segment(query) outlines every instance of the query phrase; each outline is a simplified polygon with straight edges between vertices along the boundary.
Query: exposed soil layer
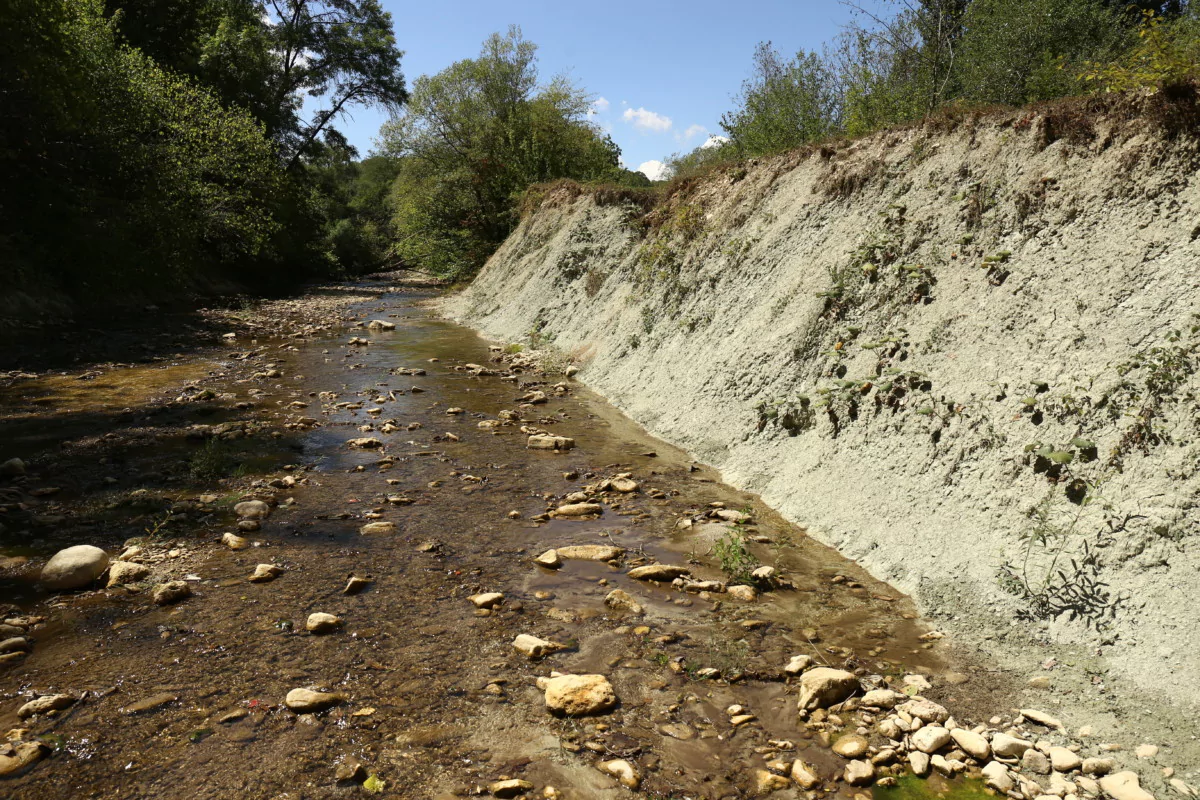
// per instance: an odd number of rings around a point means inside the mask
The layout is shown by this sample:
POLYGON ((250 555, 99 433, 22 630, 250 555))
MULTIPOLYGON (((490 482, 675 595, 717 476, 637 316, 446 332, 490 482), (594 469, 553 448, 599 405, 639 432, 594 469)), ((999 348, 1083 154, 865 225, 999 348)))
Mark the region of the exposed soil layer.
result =
POLYGON ((909 599, 797 529, 681 452, 651 437, 584 388, 529 372, 510 374, 473 332, 429 315, 420 303, 429 293, 371 285, 337 290, 355 304, 322 302, 292 338, 249 338, 246 332, 267 323, 250 308, 235 339, 156 364, 82 363, 65 374, 10 375, 0 394, 0 457, 26 459, 26 476, 0 479, 1 599, 31 629, 32 652, 0 666, 0 730, 27 729, 15 739, 44 741, 53 751, 0 786, 9 798, 339 797, 379 788, 382 797, 464 797, 505 776, 556 787, 566 799, 630 795, 594 765, 601 758, 626 758, 646 775, 639 792, 650 797, 723 798, 750 792, 752 771, 777 754, 804 757, 846 797, 860 791, 835 780, 847 762, 826 748, 836 725, 798 720, 794 686, 780 670, 796 654, 896 683, 906 674, 925 674, 935 697, 963 719, 985 718, 1012 705, 1011 679, 984 663, 969 663, 928 633, 909 599), (696 579, 727 580, 711 551, 730 536, 745 537, 756 561, 775 567, 788 583, 750 602, 630 579, 628 567, 654 562, 685 565, 696 579), (126 586, 48 595, 35 580, 46 555, 79 542, 101 546, 113 556, 132 545, 152 574, 126 586), (553 671, 607 674, 620 703, 602 716, 577 720, 550 716, 534 680, 553 671), (542 517, 575 491, 627 472, 638 489, 592 493, 604 513, 579 519, 542 517), (570 560, 554 571, 531 563, 547 547, 614 544, 625 554, 612 564, 570 560), (260 529, 239 531, 253 546, 231 551, 220 539, 237 528, 233 505, 251 496, 274 507, 260 529), (346 702, 312 715, 283 707, 288 691, 302 687, 340 693, 346 702), (81 698, 67 710, 23 720, 15 712, 33 696, 62 692, 81 698), (558 653, 532 661, 511 647, 517 634, 531 634, 565 645, 558 653), (528 450, 522 426, 577 440, 568 452, 528 450), (185 580, 192 595, 174 605, 156 606, 149 590, 165 580, 185 580), (642 617, 617 614, 603 600, 618 587, 646 608, 642 617), (305 632, 305 619, 315 611, 340 616, 342 628, 322 636, 305 632), (749 512, 750 522, 737 525, 709 517, 714 503, 749 512), (495 590, 505 599, 491 611, 477 610, 468 597, 495 590), (247 580, 259 563, 283 568, 270 583, 247 580), (742 704, 756 720, 734 727, 725 708, 742 704), (342 593, 351 574, 370 581, 361 594, 342 593), (394 522, 388 533, 360 533, 367 522, 394 522), (541 389, 549 402, 522 406, 519 398, 541 389), (372 318, 396 325, 394 331, 355 327, 372 318), (521 420, 500 423, 501 410, 516 410, 521 420), (380 446, 349 447, 355 438, 376 439, 380 446))

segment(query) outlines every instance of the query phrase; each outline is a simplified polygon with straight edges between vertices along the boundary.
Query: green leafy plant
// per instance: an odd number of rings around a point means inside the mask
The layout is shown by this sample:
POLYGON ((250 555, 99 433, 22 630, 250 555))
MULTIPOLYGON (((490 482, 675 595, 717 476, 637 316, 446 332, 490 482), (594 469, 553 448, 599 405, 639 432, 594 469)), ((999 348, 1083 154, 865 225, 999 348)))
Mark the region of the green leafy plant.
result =
POLYGON ((747 547, 743 533, 735 528, 731 528, 724 533, 713 545, 711 552, 717 557, 721 568, 728 576, 731 581, 742 583, 753 583, 752 573, 760 564, 747 547))

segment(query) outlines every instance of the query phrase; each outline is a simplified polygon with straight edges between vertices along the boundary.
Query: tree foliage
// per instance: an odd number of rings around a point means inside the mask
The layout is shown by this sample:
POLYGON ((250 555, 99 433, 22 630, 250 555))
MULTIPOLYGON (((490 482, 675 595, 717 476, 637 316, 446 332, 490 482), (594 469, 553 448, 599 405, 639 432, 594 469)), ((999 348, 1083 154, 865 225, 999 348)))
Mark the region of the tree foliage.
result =
POLYGON ((275 287, 343 265, 340 257, 362 260, 330 214, 345 214, 351 225, 367 224, 349 204, 332 201, 325 168, 329 153, 345 143, 330 123, 356 102, 395 106, 406 96, 390 21, 375 0, 280 1, 270 9, 255 0, 114 0, 107 8, 102 0, 9 0, 0 15, 0 225, 0 251, 14 288, 70 296, 82 303, 159 296, 184 288, 210 290, 224 286, 275 287), (301 120, 298 112, 306 99, 320 108, 311 120, 301 120), (270 17, 288 12, 287 24, 270 17))
MULTIPOLYGON (((804 51, 787 61, 766 42, 754 50, 751 73, 736 101, 737 107, 723 117, 722 124, 732 141, 728 151, 752 155, 786 149, 832 135, 860 135, 892 125, 920 119, 950 104, 1021 104, 1099 89, 1113 91, 1191 81, 1200 74, 1200 24, 1196 10, 1183 0, 886 0, 885 5, 860 6, 853 0, 841 0, 853 13, 853 21, 822 55, 804 51)), ((697 151, 674 160, 678 168, 690 168, 714 157, 697 151)))
POLYGON ((786 61, 769 42, 758 44, 754 54, 752 74, 744 83, 737 99, 738 108, 722 116, 721 125, 739 151, 754 155, 776 149, 792 147, 827 136, 838 128, 840 121, 840 98, 827 61, 815 53, 800 53, 786 61))
POLYGON ((380 136, 384 152, 399 161, 399 175, 394 189, 396 252, 406 263, 423 266, 441 275, 460 276, 475 271, 515 225, 517 200, 528 186, 560 177, 584 180, 616 179, 620 174, 618 147, 588 120, 589 96, 562 76, 539 84, 535 47, 514 26, 506 35, 494 34, 487 39, 478 58, 459 61, 439 73, 417 79, 405 113, 387 125, 380 136))

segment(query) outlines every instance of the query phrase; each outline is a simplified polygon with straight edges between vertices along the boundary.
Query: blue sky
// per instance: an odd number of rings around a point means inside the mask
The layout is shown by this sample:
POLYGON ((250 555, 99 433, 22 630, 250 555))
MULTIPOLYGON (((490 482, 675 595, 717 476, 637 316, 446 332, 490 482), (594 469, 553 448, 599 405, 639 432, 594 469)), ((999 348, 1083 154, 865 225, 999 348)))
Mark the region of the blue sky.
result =
MULTIPOLYGON (((850 16, 850 10, 835 0, 701 0, 689 3, 618 0, 585 3, 574 0, 458 0, 435 2, 382 1, 394 20, 398 45, 404 51, 403 70, 410 83, 417 75, 435 73, 459 59, 477 56, 482 41, 490 34, 518 23, 526 38, 539 45, 539 72, 544 80, 564 71, 597 98, 595 120, 607 129, 622 150, 625 164, 634 168, 695 147, 720 130, 718 121, 749 71, 754 45, 768 39, 787 55, 802 49, 819 49, 822 43, 833 38, 850 16)), ((354 117, 339 126, 365 156, 385 116, 373 110, 355 109, 354 117)), ((884 0, 866 0, 865 5, 874 7, 884 0)))

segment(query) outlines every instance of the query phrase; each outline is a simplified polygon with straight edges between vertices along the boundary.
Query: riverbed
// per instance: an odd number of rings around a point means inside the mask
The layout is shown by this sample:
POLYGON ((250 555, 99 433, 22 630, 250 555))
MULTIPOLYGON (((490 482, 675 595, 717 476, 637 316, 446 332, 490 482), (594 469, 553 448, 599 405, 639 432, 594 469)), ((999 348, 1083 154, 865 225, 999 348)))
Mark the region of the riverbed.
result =
POLYGON ((377 286, 326 331, 301 336, 231 335, 221 344, 146 363, 82 364, 13 381, 0 392, 0 457, 26 460, 26 476, 3 482, 1 597, 10 617, 29 621, 30 653, 1 667, 0 731, 18 728, 45 744, 45 756, 0 784, 3 796, 324 798, 367 792, 387 797, 444 798, 486 793, 493 782, 515 778, 568 799, 631 795, 596 763, 623 759, 639 772, 641 797, 723 798, 748 794, 772 761, 804 759, 833 793, 852 798, 865 790, 840 781, 846 761, 827 745, 862 724, 853 711, 803 720, 796 713, 796 682, 781 671, 797 655, 862 676, 868 685, 914 686, 965 717, 1008 709, 1011 679, 947 647, 906 597, 779 518, 754 497, 724 485, 718 473, 649 435, 576 381, 506 364, 499 346, 430 312, 430 291, 377 286), (131 546, 152 575, 132 584, 51 595, 36 582, 40 565, 59 547, 82 543, 101 546, 114 558, 131 546), (536 681, 552 672, 604 674, 619 702, 603 715, 576 719, 549 715, 536 681), (756 582, 755 600, 629 578, 630 567, 657 563, 685 567, 691 581, 734 583, 720 555, 731 541, 746 546, 737 568, 773 566, 775 576, 756 582), (565 560, 554 570, 533 563, 545 550, 573 545, 607 545, 623 553, 608 562, 565 560), (302 687, 340 694, 345 701, 318 714, 295 713, 283 704, 288 691, 302 687), (78 698, 67 710, 22 721, 15 711, 31 697, 55 692, 78 698), (273 508, 257 530, 238 529, 233 506, 253 496, 273 508), (185 581, 192 596, 174 605, 154 605, 149 590, 165 580, 185 581), (562 645, 549 656, 531 660, 511 646, 520 633, 562 645), (563 451, 527 449, 531 432, 571 438, 576 447, 563 451), (315 611, 341 618, 334 633, 311 635, 304 622, 315 611), (644 613, 618 612, 604 602, 615 588, 632 595, 644 613), (602 512, 570 518, 552 512, 583 497, 602 512), (486 591, 504 594, 498 606, 480 610, 468 599, 486 591), (280 567, 270 583, 247 580, 259 563, 280 567), (598 488, 619 475, 637 486, 632 492, 598 488), (228 531, 249 540, 240 551, 221 543, 228 531), (365 591, 344 594, 350 576, 367 579, 365 591))

